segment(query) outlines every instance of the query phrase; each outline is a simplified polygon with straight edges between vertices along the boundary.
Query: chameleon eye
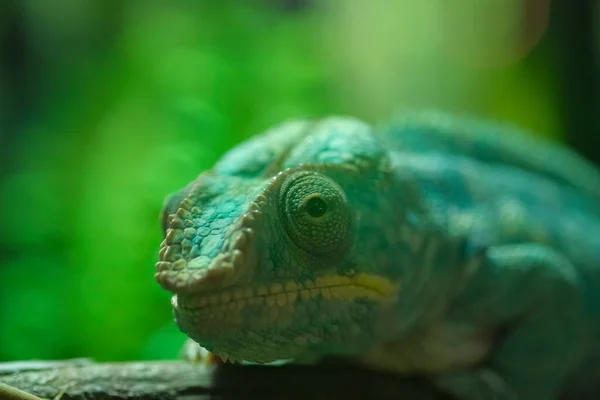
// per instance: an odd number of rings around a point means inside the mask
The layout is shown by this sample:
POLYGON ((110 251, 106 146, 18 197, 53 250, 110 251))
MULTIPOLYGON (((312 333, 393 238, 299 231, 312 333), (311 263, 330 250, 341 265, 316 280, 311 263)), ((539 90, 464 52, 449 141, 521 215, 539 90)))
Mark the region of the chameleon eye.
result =
POLYGON ((311 217, 315 218, 319 218, 327 213, 327 203, 318 195, 314 195, 316 196, 310 198, 306 201, 305 210, 311 217))
POLYGON ((309 253, 321 256, 343 251, 349 242, 350 226, 350 214, 345 195, 342 189, 332 180, 323 175, 312 172, 301 172, 289 177, 282 187, 281 196, 284 226, 289 236, 296 245, 309 253))

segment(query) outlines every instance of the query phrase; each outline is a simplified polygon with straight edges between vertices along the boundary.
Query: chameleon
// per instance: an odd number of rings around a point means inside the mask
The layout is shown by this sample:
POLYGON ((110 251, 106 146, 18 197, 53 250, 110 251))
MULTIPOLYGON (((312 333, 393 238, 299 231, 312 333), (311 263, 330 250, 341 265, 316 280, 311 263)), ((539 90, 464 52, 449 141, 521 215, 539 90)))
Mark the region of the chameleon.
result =
POLYGON ((462 400, 503 399, 556 399, 568 392, 577 398, 596 397, 600 372, 600 171, 572 149, 504 122, 434 110, 399 113, 384 123, 369 123, 347 115, 285 121, 233 147, 191 183, 166 198, 162 214, 163 235, 155 277, 162 288, 173 293, 171 301, 177 326, 194 342, 227 361, 252 363, 291 362, 312 364, 331 356, 390 373, 421 375, 442 391, 462 400))

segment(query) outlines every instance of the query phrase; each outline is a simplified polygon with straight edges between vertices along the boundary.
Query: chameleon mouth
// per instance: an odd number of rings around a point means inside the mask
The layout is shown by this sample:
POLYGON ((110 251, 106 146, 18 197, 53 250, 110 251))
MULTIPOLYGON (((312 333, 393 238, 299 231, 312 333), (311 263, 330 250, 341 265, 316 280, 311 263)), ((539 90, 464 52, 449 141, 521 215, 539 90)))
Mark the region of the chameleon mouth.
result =
POLYGON ((324 299, 336 299, 348 301, 358 298, 365 298, 375 300, 382 300, 392 297, 400 288, 400 284, 378 275, 361 273, 353 276, 337 275, 321 275, 314 280, 306 280, 302 283, 291 281, 284 284, 278 283, 256 287, 234 288, 217 293, 188 296, 173 296, 171 302, 174 308, 181 312, 197 314, 224 313, 235 310, 241 310, 247 306, 252 305, 258 306, 281 307, 300 301, 313 300, 320 297, 324 299))

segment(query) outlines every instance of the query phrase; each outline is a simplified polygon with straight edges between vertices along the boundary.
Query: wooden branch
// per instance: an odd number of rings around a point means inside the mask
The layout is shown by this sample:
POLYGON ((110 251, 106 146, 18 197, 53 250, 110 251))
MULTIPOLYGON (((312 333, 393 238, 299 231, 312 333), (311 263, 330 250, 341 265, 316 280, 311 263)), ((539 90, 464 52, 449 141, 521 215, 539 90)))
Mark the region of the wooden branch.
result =
POLYGON ((27 395, 50 399, 81 399, 92 400, 97 399, 160 400, 183 399, 247 399, 251 398, 272 399, 338 399, 377 399, 446 400, 451 399, 416 378, 407 378, 374 372, 363 368, 346 365, 326 363, 316 366, 287 365, 283 366, 247 366, 226 364, 213 367, 181 361, 161 361, 114 363, 95 363, 90 360, 79 360, 0 363, 0 399, 23 400, 36 399, 27 395))

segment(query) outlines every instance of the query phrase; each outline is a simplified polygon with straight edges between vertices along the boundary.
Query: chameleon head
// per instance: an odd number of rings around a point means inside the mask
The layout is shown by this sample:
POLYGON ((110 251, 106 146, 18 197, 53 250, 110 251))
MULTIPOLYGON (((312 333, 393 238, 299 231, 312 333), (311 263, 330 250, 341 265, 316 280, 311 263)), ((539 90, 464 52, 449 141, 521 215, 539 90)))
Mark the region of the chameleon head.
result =
POLYGON ((205 173, 187 188, 167 201, 164 212, 165 239, 162 243, 156 278, 162 287, 174 293, 172 300, 176 320, 181 330, 205 348, 227 359, 263 362, 328 354, 348 354, 371 344, 383 312, 389 312, 399 286, 373 263, 379 254, 365 252, 360 246, 374 231, 360 225, 365 216, 360 208, 371 208, 357 197, 347 195, 352 180, 332 177, 325 167, 301 167, 286 170, 269 179, 251 179, 205 173))

